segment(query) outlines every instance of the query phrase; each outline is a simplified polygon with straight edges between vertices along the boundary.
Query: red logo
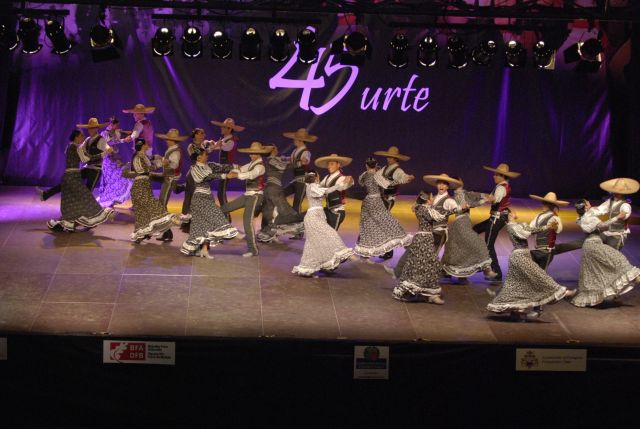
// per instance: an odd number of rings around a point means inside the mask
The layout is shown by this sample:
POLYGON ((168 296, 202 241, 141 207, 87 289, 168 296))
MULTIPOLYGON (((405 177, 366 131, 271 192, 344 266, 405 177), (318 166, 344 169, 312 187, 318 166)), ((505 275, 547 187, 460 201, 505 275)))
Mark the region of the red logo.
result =
POLYGON ((146 358, 146 344, 139 342, 112 342, 110 345, 110 359, 116 361, 144 361, 146 358))

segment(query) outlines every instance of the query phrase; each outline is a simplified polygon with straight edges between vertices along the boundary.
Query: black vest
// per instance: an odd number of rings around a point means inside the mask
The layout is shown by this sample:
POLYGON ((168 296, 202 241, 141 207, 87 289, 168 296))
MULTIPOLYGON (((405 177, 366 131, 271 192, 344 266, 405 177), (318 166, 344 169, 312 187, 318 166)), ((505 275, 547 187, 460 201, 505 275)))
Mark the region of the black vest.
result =
POLYGON ((100 166, 102 163, 102 158, 97 156, 102 154, 102 151, 98 148, 97 144, 102 137, 99 133, 97 135, 90 139, 85 146, 86 152, 92 159, 86 163, 90 165, 100 166))
POLYGON ((304 148, 296 154, 293 160, 294 169, 293 170, 294 177, 300 177, 305 175, 306 173, 306 166, 302 165, 299 165, 301 159, 304 152, 309 150, 306 148, 304 148))
MULTIPOLYGON (((343 199, 343 191, 336 190, 326 195, 326 206, 330 209, 344 204, 343 199)), ((337 182, 343 175, 340 173, 334 177, 331 181, 327 181, 326 187, 330 187, 335 186, 337 182)))
MULTIPOLYGON (((394 172, 400 167, 397 163, 390 166, 385 166, 382 173, 383 177, 388 180, 392 181, 394 172)), ((396 195, 398 191, 398 187, 396 185, 381 189, 384 196, 391 196, 396 195)))

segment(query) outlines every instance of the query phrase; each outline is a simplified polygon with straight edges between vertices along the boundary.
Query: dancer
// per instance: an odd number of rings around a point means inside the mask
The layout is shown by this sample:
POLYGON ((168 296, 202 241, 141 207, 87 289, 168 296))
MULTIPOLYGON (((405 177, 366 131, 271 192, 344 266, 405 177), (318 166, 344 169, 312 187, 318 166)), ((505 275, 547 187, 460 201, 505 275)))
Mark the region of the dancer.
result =
POLYGON ((262 205, 263 199, 263 177, 265 169, 262 156, 271 152, 272 146, 264 146, 258 142, 252 142, 251 146, 247 148, 238 149, 238 152, 249 154, 251 162, 240 167, 235 164, 232 172, 237 173, 237 179, 244 180, 246 184, 246 191, 243 195, 222 206, 223 213, 229 213, 244 207, 243 222, 248 250, 241 256, 246 257, 258 256, 258 251, 255 236, 255 232, 253 224, 253 220, 262 205))
POLYGON ((582 248, 582 257, 580 263, 580 270, 578 292, 572 300, 572 304, 578 307, 591 307, 616 298, 630 291, 636 282, 640 280, 640 268, 631 265, 625 256, 619 251, 603 242, 600 232, 619 220, 617 216, 603 223, 599 218, 599 208, 592 207, 588 200, 583 199, 576 202, 576 210, 579 216, 578 224, 587 235, 582 248))
POLYGON ((327 187, 320 186, 319 174, 312 170, 305 174, 306 194, 309 206, 304 220, 305 234, 306 238, 302 256, 299 264, 293 267, 292 273, 306 277, 310 277, 320 270, 331 272, 353 255, 353 250, 346 247, 336 230, 328 224, 322 205, 322 199, 332 192, 343 191, 353 185, 353 178, 346 176, 337 184, 327 187))
POLYGON ((609 219, 616 218, 602 234, 604 243, 618 250, 622 249, 627 237, 631 233, 628 225, 628 221, 631 215, 631 205, 625 196, 636 193, 640 188, 640 183, 634 179, 626 178, 615 178, 604 182, 600 184, 600 188, 610 193, 611 197, 596 208, 598 215, 608 215, 609 219))
MULTIPOLYGON (((186 140, 188 136, 182 136, 177 129, 172 128, 165 134, 156 134, 156 137, 165 140, 167 147, 164 157, 160 158, 156 166, 158 168, 162 168, 162 173, 151 173, 151 179, 162 183, 159 200, 165 211, 168 211, 168 202, 172 192, 175 191, 176 185, 181 175, 181 151, 178 143, 186 140)), ((162 241, 172 241, 173 235, 171 229, 167 229, 157 240, 162 241)))
POLYGON ((459 208, 455 219, 448 228, 448 237, 442 259, 443 269, 447 274, 460 279, 464 279, 482 270, 487 278, 494 278, 498 275, 491 270, 491 259, 486 244, 479 235, 474 232, 470 219, 470 209, 484 204, 485 200, 485 194, 467 191, 461 178, 456 179, 461 183, 454 191, 454 198, 459 208))
MULTIPOLYGON (((235 133, 244 131, 246 127, 236 125, 234 119, 230 118, 227 118, 222 122, 212 120, 211 123, 220 127, 221 131, 222 137, 213 148, 220 150, 219 159, 219 164, 233 164, 235 160, 235 156, 239 140, 235 133)), ((217 195, 220 206, 227 204, 228 200, 226 195, 228 183, 226 179, 224 179, 218 182, 218 190, 217 195)), ((231 222, 231 218, 230 214, 226 214, 228 221, 231 222)))
POLYGON ((215 203, 211 190, 211 181, 219 179, 234 178, 238 175, 229 171, 233 168, 230 164, 223 165, 213 162, 207 163, 208 153, 205 149, 195 148, 190 158, 196 163, 189 170, 195 184, 195 190, 191 204, 192 210, 192 217, 189 236, 182 246, 181 251, 184 255, 205 257, 210 259, 214 259, 209 253, 209 248, 212 242, 214 246, 224 239, 231 239, 239 233, 236 228, 229 224, 226 217, 220 208, 215 203))
POLYGON ((561 233, 563 229, 562 221, 558 215, 560 206, 566 206, 570 203, 566 201, 558 200, 555 192, 549 192, 543 197, 535 195, 530 195, 530 198, 542 202, 542 212, 536 215, 529 225, 532 229, 542 227, 552 222, 556 227, 536 234, 535 249, 531 251, 531 256, 534 262, 541 268, 546 271, 554 256, 554 252, 557 235, 561 233))
POLYGON ((513 318, 518 320, 524 315, 527 320, 537 319, 542 312, 541 305, 557 302, 566 296, 574 295, 576 291, 570 291, 557 283, 532 259, 527 240, 531 234, 544 234, 554 230, 558 226, 553 219, 547 221, 542 225, 533 227, 525 223, 516 223, 517 215, 512 211, 507 208, 508 212, 507 231, 512 242, 513 249, 509 259, 507 276, 503 285, 493 300, 487 306, 487 310, 496 313, 510 313, 513 318))
POLYGON ((293 168, 293 172, 294 178, 284 189, 285 196, 293 194, 294 196, 292 208, 297 212, 301 214, 301 206, 304 199, 304 194, 306 187, 304 182, 305 174, 311 161, 311 153, 304 143, 313 143, 317 141, 318 137, 314 135, 310 135, 305 128, 301 128, 294 132, 286 132, 282 135, 289 139, 293 139, 295 147, 289 159, 290 164, 293 168))
MULTIPOLYGON (((406 161, 411 160, 409 156, 401 154, 399 150, 396 146, 391 146, 387 151, 375 151, 374 155, 382 156, 386 157, 387 164, 382 170, 382 176, 387 180, 394 183, 387 188, 381 188, 382 200, 387 210, 391 211, 395 204, 395 200, 398 194, 399 185, 411 182, 416 178, 412 175, 408 175, 400 168, 399 161, 406 161)), ((393 257, 393 249, 381 256, 384 259, 389 259, 393 257)))
MULTIPOLYGON (((82 143, 84 136, 81 131, 73 130, 69 138, 69 143, 65 151, 66 161, 66 167, 61 184, 61 201, 60 206, 61 216, 59 220, 49 220, 46 225, 52 230, 74 232, 77 224, 88 228, 92 228, 106 221, 114 214, 113 209, 101 207, 82 181, 79 163, 86 162, 102 157, 102 153, 89 155, 82 143)), ((104 154, 109 154, 113 150, 106 146, 104 154)))
POLYGON ((366 190, 367 194, 362 203, 360 220, 359 235, 354 250, 357 255, 367 258, 382 256, 396 247, 405 247, 411 243, 412 235, 406 233, 396 218, 392 216, 385 206, 381 197, 380 188, 385 189, 392 187, 396 184, 384 176, 383 171, 377 168, 377 161, 373 158, 369 158, 366 162, 366 171, 360 175, 359 182, 366 190))
POLYGON ((493 178, 496 185, 493 191, 486 197, 487 201, 491 202, 490 214, 490 218, 478 224, 474 225, 473 229, 477 234, 485 233, 485 239, 492 262, 491 266, 493 271, 498 274, 494 279, 486 278, 486 280, 502 282, 502 273, 495 250, 495 242, 500 231, 506 224, 507 218, 507 213, 505 210, 510 207, 511 187, 507 179, 520 177, 520 173, 511 171, 508 165, 503 163, 494 168, 483 166, 485 170, 494 172, 493 178))
POLYGON ((316 167, 328 169, 329 174, 322 179, 320 183, 320 187, 329 188, 337 186, 341 189, 329 193, 325 195, 326 205, 324 210, 327 222, 337 231, 345 218, 345 190, 354 184, 351 180, 351 185, 346 187, 342 186, 346 181, 346 175, 345 177, 340 169, 347 166, 352 162, 352 158, 331 154, 331 155, 318 158, 315 162, 316 167))
POLYGON ((131 240, 137 243, 141 243, 144 239, 150 239, 152 235, 160 235, 170 228, 173 220, 175 216, 167 212, 158 199, 154 198, 149 178, 149 174, 151 167, 151 163, 145 152, 150 148, 145 140, 138 138, 135 143, 135 153, 132 163, 133 171, 130 170, 131 165, 127 164, 123 170, 124 177, 134 177, 134 182, 131 193, 135 217, 134 231, 131 235, 131 240))
MULTIPOLYGON (((149 106, 148 107, 140 103, 129 109, 123 109, 122 112, 125 113, 132 114, 135 122, 134 126, 130 135, 125 138, 125 142, 134 144, 140 138, 145 140, 149 149, 157 149, 151 151, 157 153, 161 153, 164 148, 154 148, 154 131, 152 122, 145 115, 153 113, 155 111, 155 107, 149 106)), ((135 154, 135 150, 132 158, 135 154)))
POLYGON ((106 129, 101 133, 102 137, 113 150, 111 154, 103 159, 102 168, 102 178, 100 187, 98 200, 103 207, 108 207, 125 202, 130 198, 130 192, 133 184, 132 180, 122 177, 121 171, 123 166, 122 157, 120 153, 120 147, 124 144, 123 132, 120 128, 119 120, 115 117, 111 117, 106 129))

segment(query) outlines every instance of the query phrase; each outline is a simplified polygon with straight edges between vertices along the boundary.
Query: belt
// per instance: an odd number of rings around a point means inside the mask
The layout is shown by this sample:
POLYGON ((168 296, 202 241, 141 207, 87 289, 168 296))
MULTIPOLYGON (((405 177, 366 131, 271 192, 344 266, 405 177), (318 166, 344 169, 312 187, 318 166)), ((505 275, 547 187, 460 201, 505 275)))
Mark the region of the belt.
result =
POLYGON ((364 197, 367 198, 381 198, 381 195, 379 194, 368 194, 364 197))
POLYGON ((80 168, 67 168, 66 167, 65 172, 73 172, 80 171, 80 168))
POLYGON ((149 177, 150 176, 142 174, 144 175, 139 175, 134 178, 134 180, 145 179, 149 180, 149 177))

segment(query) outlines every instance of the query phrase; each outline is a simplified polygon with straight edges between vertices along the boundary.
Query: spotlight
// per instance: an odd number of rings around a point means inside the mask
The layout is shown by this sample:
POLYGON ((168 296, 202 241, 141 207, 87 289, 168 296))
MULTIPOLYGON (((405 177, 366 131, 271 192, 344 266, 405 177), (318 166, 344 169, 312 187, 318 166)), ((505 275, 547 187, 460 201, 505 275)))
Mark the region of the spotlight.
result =
POLYGON ((354 56, 358 56, 367 54, 368 43, 368 39, 363 33, 356 31, 344 36, 343 43, 344 48, 350 55, 354 56))
POLYGON ((90 32, 90 43, 92 58, 94 62, 99 62, 118 59, 120 56, 117 48, 121 47, 120 41, 113 29, 105 26, 100 19, 97 24, 93 26, 90 32))
POLYGON ((465 68, 468 64, 467 54, 466 50, 466 46, 463 40, 456 36, 451 36, 453 37, 449 37, 447 44, 447 48, 449 59, 449 68, 461 69, 465 68))
POLYGON ((63 25, 58 22, 54 20, 47 20, 45 27, 45 32, 50 41, 52 42, 53 46, 52 52, 59 55, 63 55, 69 52, 72 48, 72 44, 69 40, 64 33, 64 29, 63 25))
POLYGON ((408 38, 405 34, 399 33, 392 38, 389 44, 390 46, 390 51, 388 57, 388 64, 396 68, 403 68, 407 66, 409 61, 407 51, 409 44, 408 38))
POLYGON ((13 51, 17 47, 19 43, 19 39, 14 29, 12 29, 8 26, 4 24, 0 24, 0 52, 9 51, 13 51))
POLYGON ((421 40, 418 46, 417 55, 417 60, 418 64, 424 67, 432 67, 436 65, 438 60, 438 46, 436 40, 431 36, 427 36, 421 40))
POLYGON ((497 48, 495 41, 491 40, 482 41, 482 42, 472 50, 471 55, 471 59, 475 64, 484 66, 488 66, 495 55, 497 48))
POLYGON ((251 61, 260 59, 261 47, 262 40, 254 27, 250 27, 245 30, 241 36, 240 44, 239 49, 240 54, 240 58, 244 60, 251 60, 251 61))
POLYGON ((514 40, 508 42, 506 49, 505 54, 506 63, 508 67, 515 68, 524 67, 526 63, 526 50, 521 43, 514 40))
POLYGON ((212 58, 217 59, 231 59, 232 53, 233 41, 229 38, 225 32, 217 30, 210 35, 211 53, 212 58))
POLYGON ((290 50, 291 42, 289 37, 287 33, 284 29, 280 28, 274 30, 270 37, 270 41, 269 56, 270 60, 276 62, 281 62, 285 61, 289 58, 290 54, 290 50))
POLYGON ((555 51, 546 45, 544 41, 538 41, 534 47, 533 52, 533 62, 535 67, 541 69, 548 69, 550 70, 555 68, 555 51))
POLYGON ((297 38, 298 50, 299 48, 298 57, 298 62, 305 64, 311 64, 316 62, 318 58, 318 51, 317 46, 316 33, 312 30, 308 28, 305 28, 298 33, 297 38))
POLYGON ((598 71, 603 59, 602 57, 603 47, 599 39, 593 38, 583 42, 578 42, 578 50, 581 60, 576 69, 576 71, 594 73, 598 71))
POLYGON ((352 65, 360 67, 364 65, 365 57, 369 59, 371 58, 371 51, 369 42, 367 38, 363 33, 356 31, 347 34, 342 37, 335 40, 332 44, 331 49, 331 53, 340 57, 340 63, 343 65, 352 65))
POLYGON ((160 27, 156 32, 152 40, 152 50, 153 56, 167 56, 173 54, 173 42, 175 38, 173 31, 166 27, 160 27))
POLYGON ((18 34, 22 42, 22 52, 26 54, 35 54, 42 48, 42 44, 39 43, 39 37, 41 28, 36 21, 27 17, 25 17, 20 20, 18 34))
POLYGON ((197 27, 189 26, 184 32, 182 38, 182 53, 184 57, 189 58, 197 58, 202 56, 203 47, 202 36, 201 32, 197 27))

